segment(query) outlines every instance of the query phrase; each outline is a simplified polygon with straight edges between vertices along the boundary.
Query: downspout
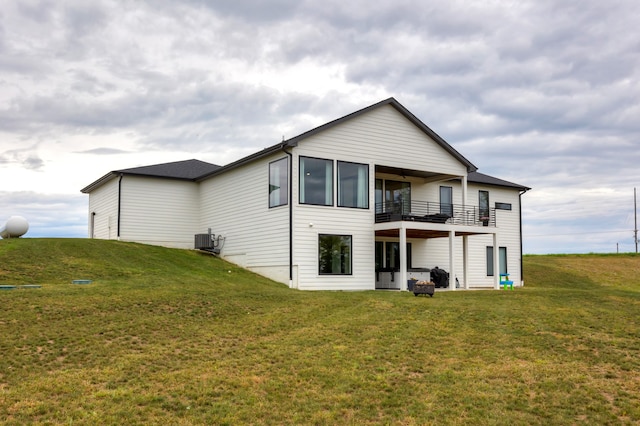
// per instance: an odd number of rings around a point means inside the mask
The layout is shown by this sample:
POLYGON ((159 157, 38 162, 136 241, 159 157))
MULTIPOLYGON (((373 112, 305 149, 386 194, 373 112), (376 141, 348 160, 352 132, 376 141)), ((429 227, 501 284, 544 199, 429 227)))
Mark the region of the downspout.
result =
POLYGON ((281 147, 282 151, 289 157, 289 183, 288 187, 289 209, 289 287, 292 288, 293 286, 293 158, 292 153, 286 151, 287 144, 283 143, 281 147))
POLYGON ((521 199, 522 195, 528 191, 528 189, 525 189, 519 192, 519 222, 520 244, 520 270, 521 286, 524 286, 524 279, 523 258, 523 244, 522 221, 522 203, 521 199))
POLYGON ((120 238, 120 232, 121 210, 121 191, 123 175, 122 172, 119 176, 118 187, 118 197, 117 218, 117 240, 121 239, 120 238))

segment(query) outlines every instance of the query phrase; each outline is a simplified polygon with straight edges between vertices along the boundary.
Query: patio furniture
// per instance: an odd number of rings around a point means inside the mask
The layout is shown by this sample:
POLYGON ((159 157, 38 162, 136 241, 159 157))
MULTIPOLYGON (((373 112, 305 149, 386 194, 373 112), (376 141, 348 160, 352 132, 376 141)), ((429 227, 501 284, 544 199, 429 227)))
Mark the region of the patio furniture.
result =
POLYGON ((509 274, 507 273, 501 273, 500 276, 500 287, 505 290, 506 290, 508 286, 510 290, 513 290, 513 281, 509 280, 509 274))

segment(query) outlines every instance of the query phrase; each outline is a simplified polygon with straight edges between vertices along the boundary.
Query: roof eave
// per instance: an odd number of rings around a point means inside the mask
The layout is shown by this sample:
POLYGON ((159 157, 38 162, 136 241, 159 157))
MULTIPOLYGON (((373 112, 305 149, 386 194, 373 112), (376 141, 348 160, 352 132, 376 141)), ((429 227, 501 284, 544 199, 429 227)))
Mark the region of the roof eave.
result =
POLYGON ((144 173, 130 173, 123 171, 113 171, 118 176, 122 175, 142 177, 147 177, 157 179, 166 179, 173 180, 186 181, 195 182, 199 178, 194 178, 174 176, 168 176, 160 175, 149 173, 150 174, 144 173))
POLYGON ((81 193, 87 194, 105 184, 119 175, 116 171, 111 171, 95 181, 80 190, 81 193))
POLYGON ((262 150, 231 163, 205 175, 199 177, 194 181, 200 182, 217 175, 239 167, 259 159, 272 155, 277 152, 282 151, 288 148, 292 148, 297 146, 297 141, 294 141, 295 138, 290 140, 279 143, 270 147, 265 148, 262 150))
POLYGON ((198 180, 195 178, 190 178, 170 176, 163 176, 151 174, 139 173, 130 173, 123 170, 116 170, 108 173, 84 188, 80 190, 83 193, 89 193, 110 181, 111 180, 119 176, 128 176, 145 177, 157 179, 163 179, 183 181, 191 182, 195 182, 198 180))
POLYGON ((475 174, 480 177, 484 177, 484 179, 480 178, 481 179, 468 178, 468 183, 473 183, 477 185, 490 186, 515 189, 526 192, 532 189, 523 185, 508 181, 478 172, 475 174))

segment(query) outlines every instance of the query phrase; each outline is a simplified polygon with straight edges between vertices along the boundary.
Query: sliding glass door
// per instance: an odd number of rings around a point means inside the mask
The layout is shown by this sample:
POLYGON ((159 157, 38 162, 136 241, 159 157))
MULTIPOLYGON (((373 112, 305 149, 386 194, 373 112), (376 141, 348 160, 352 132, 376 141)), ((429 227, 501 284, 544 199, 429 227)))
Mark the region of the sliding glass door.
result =
POLYGON ((387 180, 384 182, 385 190, 385 211, 398 214, 409 214, 411 211, 411 187, 409 182, 404 182, 387 180))

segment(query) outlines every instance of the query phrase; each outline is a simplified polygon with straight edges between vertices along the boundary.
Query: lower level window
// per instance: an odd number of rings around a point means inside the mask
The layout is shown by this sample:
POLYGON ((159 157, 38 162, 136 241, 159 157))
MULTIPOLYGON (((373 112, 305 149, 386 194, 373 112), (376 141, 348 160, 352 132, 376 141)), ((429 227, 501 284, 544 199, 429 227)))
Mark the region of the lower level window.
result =
POLYGON ((352 235, 341 235, 319 234, 319 275, 352 275, 352 235))
MULTIPOLYGON (((486 246, 486 255, 487 265, 486 263, 487 271, 487 276, 494 276, 494 250, 493 246, 486 246)), ((507 274, 507 247, 499 247, 499 274, 507 274)))

